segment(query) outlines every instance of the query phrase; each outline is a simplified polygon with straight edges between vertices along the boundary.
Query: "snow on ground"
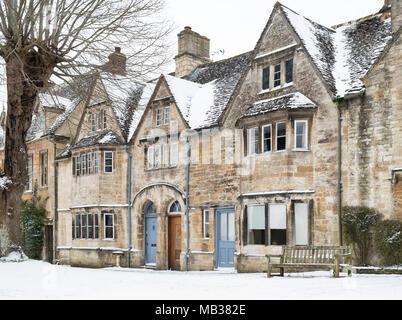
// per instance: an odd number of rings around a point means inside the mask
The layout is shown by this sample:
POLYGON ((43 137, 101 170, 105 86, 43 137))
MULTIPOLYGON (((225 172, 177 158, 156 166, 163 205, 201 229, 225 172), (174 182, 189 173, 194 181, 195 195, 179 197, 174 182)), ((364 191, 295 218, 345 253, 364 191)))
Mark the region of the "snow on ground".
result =
POLYGON ((37 299, 41 300, 50 299, 60 300, 87 299, 180 300, 248 300, 293 299, 402 299, 402 276, 392 275, 355 275, 351 278, 346 277, 337 279, 330 277, 330 271, 286 275, 285 278, 276 277, 268 279, 265 274, 238 274, 232 270, 223 270, 212 272, 188 272, 190 273, 136 269, 87 269, 53 265, 43 262, 29 260, 21 263, 0 263, 0 299, 37 299))

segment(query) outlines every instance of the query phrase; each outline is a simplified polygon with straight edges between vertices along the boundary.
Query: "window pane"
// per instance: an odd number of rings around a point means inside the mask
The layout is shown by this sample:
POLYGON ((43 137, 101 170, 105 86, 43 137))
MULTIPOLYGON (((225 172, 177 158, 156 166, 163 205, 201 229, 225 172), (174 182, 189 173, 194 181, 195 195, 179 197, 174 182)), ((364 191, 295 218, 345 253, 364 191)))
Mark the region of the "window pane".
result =
POLYGON ((94 172, 97 173, 99 172, 99 166, 98 153, 96 153, 98 152, 94 153, 94 172))
POLYGON ((79 239, 81 238, 81 228, 80 219, 80 215, 76 215, 76 224, 75 222, 76 230, 76 238, 79 239))
POLYGON ((220 240, 223 241, 227 241, 228 237, 228 228, 227 221, 228 223, 227 213, 221 213, 220 216, 220 230, 221 228, 220 236, 220 240))
POLYGON ((308 245, 308 205, 304 203, 296 203, 295 206, 295 231, 296 245, 308 245))
POLYGON ((235 224, 234 217, 235 217, 234 213, 229 213, 228 216, 228 241, 235 241, 235 224))
POLYGON ((169 124, 170 118, 170 108, 168 107, 166 108, 165 109, 165 113, 164 124, 167 125, 169 124))
POLYGON ((281 66, 280 64, 275 66, 274 79, 274 87, 280 86, 281 82, 281 66))
POLYGON ((251 130, 250 128, 248 132, 249 136, 249 155, 252 155, 257 153, 258 151, 258 147, 259 135, 258 128, 252 128, 251 130))
POLYGON ((276 150, 278 151, 285 150, 286 148, 286 123, 278 123, 277 126, 277 133, 276 146, 276 150))
POLYGON ((94 215, 90 214, 88 216, 88 237, 89 239, 93 239, 93 216, 94 215))
POLYGON ((269 223, 270 229, 286 229, 286 205, 270 205, 269 216, 269 223))
POLYGON ((94 218, 95 218, 94 224, 95 232, 94 238, 97 239, 99 238, 99 221, 98 214, 96 214, 94 218))
POLYGON ((81 235, 83 239, 86 239, 87 237, 87 215, 82 215, 81 217, 82 231, 81 235))
POLYGON ((105 225, 108 226, 113 226, 113 216, 111 215, 105 215, 105 225))
POLYGON ((270 73, 270 67, 263 69, 263 87, 262 85, 263 90, 269 89, 270 73))
POLYGON ((248 209, 248 243, 250 244, 261 245, 265 244, 265 206, 249 206, 248 209))
POLYGON ((104 167, 105 173, 112 173, 113 171, 113 152, 105 152, 104 157, 105 157, 104 162, 104 167))
POLYGON ((154 166, 154 147, 149 147, 147 151, 147 167, 148 169, 152 169, 154 166))
POLYGON ((97 115, 98 117, 98 130, 102 129, 101 128, 101 124, 102 124, 101 120, 102 114, 100 110, 97 115))
POLYGON ((177 166, 178 162, 178 144, 179 143, 175 142, 171 144, 171 153, 170 162, 172 166, 177 166))
POLYGON ((203 238, 209 238, 209 210, 204 210, 203 213, 203 238))
POLYGON ((271 151, 271 126, 267 126, 263 128, 263 140, 264 138, 263 152, 267 152, 271 151))
POLYGON ((104 126, 103 126, 105 130, 107 127, 107 112, 105 109, 103 112, 103 120, 104 126))
POLYGON ((285 245, 287 244, 286 237, 286 230, 272 230, 271 228, 271 245, 285 245))
POLYGON ((306 122, 296 122, 296 148, 303 148, 303 149, 307 148, 306 144, 307 140, 307 133, 306 122))
POLYGON ((286 83, 291 83, 293 80, 293 59, 286 61, 286 83))
POLYGON ((156 124, 157 126, 161 126, 162 124, 162 109, 158 109, 157 111, 156 120, 156 124))

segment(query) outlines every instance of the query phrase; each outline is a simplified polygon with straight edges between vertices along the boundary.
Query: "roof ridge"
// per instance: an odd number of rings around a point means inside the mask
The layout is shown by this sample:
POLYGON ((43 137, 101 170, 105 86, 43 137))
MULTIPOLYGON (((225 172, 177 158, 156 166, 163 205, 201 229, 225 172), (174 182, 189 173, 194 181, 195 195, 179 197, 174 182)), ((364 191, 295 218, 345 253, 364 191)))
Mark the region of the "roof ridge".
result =
POLYGON ((239 58, 248 54, 252 54, 254 51, 255 50, 251 50, 244 53, 240 54, 239 54, 235 56, 229 58, 221 59, 223 60, 214 61, 206 63, 200 65, 193 69, 195 70, 202 67, 205 67, 220 63, 229 62, 227 61, 233 60, 239 58))
POLYGON ((347 26, 359 23, 382 15, 382 13, 373 13, 375 14, 371 14, 364 17, 359 18, 355 20, 346 21, 346 22, 332 26, 332 28, 336 31, 338 30, 335 30, 341 28, 339 27, 347 26))

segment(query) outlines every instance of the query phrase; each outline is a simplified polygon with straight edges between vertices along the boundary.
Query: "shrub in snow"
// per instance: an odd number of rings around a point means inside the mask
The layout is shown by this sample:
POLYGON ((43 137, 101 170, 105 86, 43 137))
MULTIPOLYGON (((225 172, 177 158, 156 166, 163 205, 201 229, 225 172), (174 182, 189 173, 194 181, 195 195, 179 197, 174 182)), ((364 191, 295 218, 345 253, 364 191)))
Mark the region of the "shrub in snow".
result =
POLYGON ((9 247, 10 243, 7 230, 5 227, 0 227, 0 257, 4 256, 6 254, 9 247))
POLYGON ((379 223, 376 227, 375 234, 375 245, 376 249, 381 255, 383 264, 388 266, 395 265, 402 265, 402 222, 394 220, 384 220, 379 223))
POLYGON ((33 192, 33 196, 31 200, 23 202, 21 208, 22 215, 23 233, 23 248, 28 257, 32 259, 41 259, 43 246, 43 227, 47 224, 48 220, 46 216, 47 211, 45 206, 47 199, 41 199, 37 192, 37 183, 35 183, 33 192))
POLYGON ((341 219, 344 239, 352 246, 359 265, 367 265, 369 251, 372 247, 373 233, 373 228, 381 219, 381 214, 374 209, 362 206, 353 207, 349 206, 342 209, 342 217, 341 219))
POLYGON ((0 259, 1 262, 22 262, 28 260, 28 257, 20 250, 18 251, 14 251, 10 253, 9 253, 7 257, 4 257, 0 259))

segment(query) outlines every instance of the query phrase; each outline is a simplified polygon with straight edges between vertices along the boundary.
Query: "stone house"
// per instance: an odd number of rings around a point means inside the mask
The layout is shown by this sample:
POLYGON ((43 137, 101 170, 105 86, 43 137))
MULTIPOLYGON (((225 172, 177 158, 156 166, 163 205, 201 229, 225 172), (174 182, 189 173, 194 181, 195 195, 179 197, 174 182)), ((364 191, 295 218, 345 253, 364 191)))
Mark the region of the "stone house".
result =
POLYGON ((331 28, 320 25, 277 2, 253 51, 214 63, 209 57, 210 40, 187 27, 179 34, 175 74, 161 75, 156 82, 144 84, 127 79, 124 70, 124 57, 117 49, 114 56, 119 67, 91 74, 79 85, 84 88, 82 96, 69 95, 71 103, 56 119, 44 137, 60 137, 65 145, 55 158, 56 178, 54 217, 56 259, 63 263, 80 266, 101 267, 114 265, 183 270, 210 270, 221 267, 234 267, 239 272, 260 272, 266 269, 266 253, 280 253, 282 245, 338 245, 341 241, 339 223, 340 207, 347 205, 365 205, 376 208, 387 218, 402 219, 402 178, 401 15, 400 0, 386 0, 378 13, 331 28))

